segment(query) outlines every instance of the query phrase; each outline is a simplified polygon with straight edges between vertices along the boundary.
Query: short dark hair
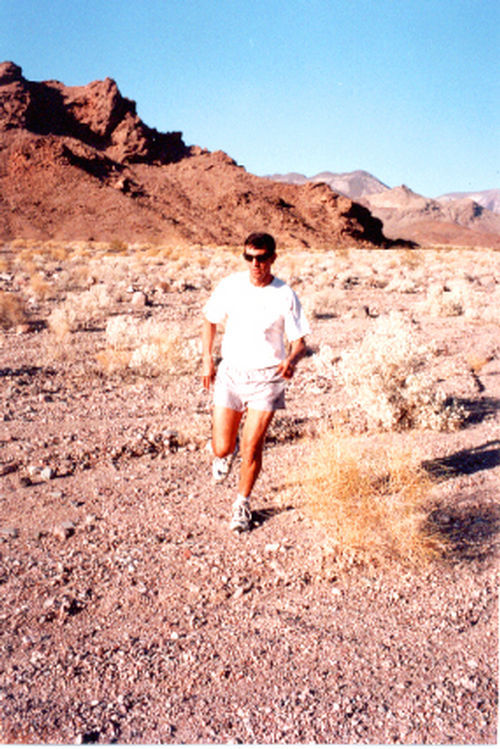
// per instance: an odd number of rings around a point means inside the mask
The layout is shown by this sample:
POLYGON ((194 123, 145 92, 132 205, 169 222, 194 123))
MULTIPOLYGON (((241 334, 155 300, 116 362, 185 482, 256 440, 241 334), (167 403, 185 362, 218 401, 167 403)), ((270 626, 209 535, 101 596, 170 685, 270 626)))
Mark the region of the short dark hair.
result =
POLYGON ((249 235, 244 242, 244 246, 247 247, 249 246, 255 249, 262 249, 266 250, 270 253, 275 254, 276 252, 276 243, 273 237, 269 233, 264 233, 254 232, 249 235))

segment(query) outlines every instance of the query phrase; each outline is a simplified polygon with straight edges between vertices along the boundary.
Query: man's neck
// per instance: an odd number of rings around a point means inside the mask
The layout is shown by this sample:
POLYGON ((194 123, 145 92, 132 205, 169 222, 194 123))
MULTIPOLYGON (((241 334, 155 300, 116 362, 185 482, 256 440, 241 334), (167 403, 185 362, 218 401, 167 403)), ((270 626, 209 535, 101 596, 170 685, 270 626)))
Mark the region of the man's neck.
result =
POLYGON ((256 286, 257 287, 264 287, 272 283, 274 279, 274 275, 270 274, 262 279, 258 279, 258 280, 252 277, 251 273, 249 273, 249 279, 252 285, 256 286))

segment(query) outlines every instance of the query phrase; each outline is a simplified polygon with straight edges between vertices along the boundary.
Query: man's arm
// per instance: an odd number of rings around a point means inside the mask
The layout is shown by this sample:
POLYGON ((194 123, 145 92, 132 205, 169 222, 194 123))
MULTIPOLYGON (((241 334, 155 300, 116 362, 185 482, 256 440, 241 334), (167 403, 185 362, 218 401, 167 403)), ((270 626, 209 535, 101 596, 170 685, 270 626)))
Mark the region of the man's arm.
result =
POLYGON ((216 325, 205 318, 203 319, 202 334, 202 375, 203 387, 207 389, 209 388, 215 377, 215 367, 212 354, 214 341, 216 333, 216 325))
POLYGON ((296 365, 298 362, 304 355, 306 351, 305 339, 303 337, 291 342, 289 354, 278 366, 278 373, 286 379, 291 379, 295 371, 296 365))

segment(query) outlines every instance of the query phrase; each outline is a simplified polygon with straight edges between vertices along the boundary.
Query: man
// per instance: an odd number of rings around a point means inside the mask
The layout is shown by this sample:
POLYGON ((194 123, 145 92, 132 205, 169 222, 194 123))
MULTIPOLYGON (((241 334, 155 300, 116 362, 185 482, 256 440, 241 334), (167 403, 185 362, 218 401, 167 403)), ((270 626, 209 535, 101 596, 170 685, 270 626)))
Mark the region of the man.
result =
POLYGON ((285 407, 284 396, 286 381, 292 378, 297 363, 305 351, 304 337, 310 330, 297 296, 289 286, 271 274, 271 269, 276 257, 276 245, 273 237, 265 233, 253 233, 245 240, 243 256, 248 266, 248 271, 232 274, 220 282, 205 306, 202 337, 203 354, 202 385, 208 389, 215 380, 212 446, 214 457, 212 469, 214 479, 218 482, 227 476, 237 445, 238 430, 245 410, 246 414, 241 437, 241 465, 237 497, 233 505, 231 529, 239 532, 248 531, 251 526, 250 495, 261 469, 264 439, 275 411, 285 407), (213 347, 217 325, 225 321, 225 330, 222 345, 222 360, 216 374, 213 358, 213 347), (289 352, 285 351, 285 335, 289 343, 289 352))

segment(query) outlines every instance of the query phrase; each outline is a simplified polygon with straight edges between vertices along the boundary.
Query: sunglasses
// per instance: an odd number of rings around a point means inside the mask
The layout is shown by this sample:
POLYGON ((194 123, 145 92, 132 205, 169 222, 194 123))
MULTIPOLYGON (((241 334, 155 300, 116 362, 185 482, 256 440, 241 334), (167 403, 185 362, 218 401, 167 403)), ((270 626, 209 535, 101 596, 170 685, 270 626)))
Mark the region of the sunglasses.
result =
POLYGON ((259 255, 255 255, 247 253, 248 252, 243 252, 243 257, 246 261, 251 263, 255 259, 259 264, 267 262, 274 257, 274 252, 269 250, 264 253, 259 255))

